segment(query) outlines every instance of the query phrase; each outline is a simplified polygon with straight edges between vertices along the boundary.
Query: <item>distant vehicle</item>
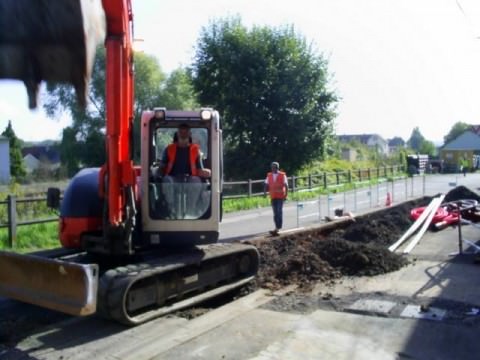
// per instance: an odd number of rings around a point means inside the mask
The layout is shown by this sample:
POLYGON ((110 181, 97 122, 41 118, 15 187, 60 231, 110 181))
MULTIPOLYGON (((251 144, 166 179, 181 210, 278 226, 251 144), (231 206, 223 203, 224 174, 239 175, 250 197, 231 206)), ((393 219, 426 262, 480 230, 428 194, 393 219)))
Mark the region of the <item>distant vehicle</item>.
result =
POLYGON ((417 154, 415 155, 408 155, 407 158, 407 171, 410 176, 425 173, 429 160, 429 156, 425 154, 417 154))
POLYGON ((444 160, 437 158, 433 158, 428 160, 427 167, 426 169, 427 173, 443 173, 444 171, 444 160))

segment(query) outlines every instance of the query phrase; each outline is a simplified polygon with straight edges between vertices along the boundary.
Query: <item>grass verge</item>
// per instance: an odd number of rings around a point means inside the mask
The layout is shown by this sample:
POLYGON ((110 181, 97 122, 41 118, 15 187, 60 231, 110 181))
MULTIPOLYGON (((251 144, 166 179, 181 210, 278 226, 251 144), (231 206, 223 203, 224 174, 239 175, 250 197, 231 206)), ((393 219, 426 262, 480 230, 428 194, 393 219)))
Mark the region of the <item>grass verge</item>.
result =
POLYGON ((9 250, 21 253, 23 253, 59 247, 60 245, 58 237, 58 222, 49 223, 21 226, 17 228, 17 237, 16 242, 13 248, 8 248, 8 229, 0 229, 0 250, 9 250))

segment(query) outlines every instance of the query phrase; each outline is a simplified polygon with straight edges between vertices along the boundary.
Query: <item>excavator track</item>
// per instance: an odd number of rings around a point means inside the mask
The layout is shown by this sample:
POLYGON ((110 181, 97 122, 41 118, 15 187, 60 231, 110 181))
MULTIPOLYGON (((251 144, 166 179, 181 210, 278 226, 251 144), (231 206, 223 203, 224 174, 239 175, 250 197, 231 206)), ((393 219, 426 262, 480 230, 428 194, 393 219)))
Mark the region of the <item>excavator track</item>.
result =
POLYGON ((135 325, 146 322, 152 319, 196 304, 245 284, 253 279, 258 270, 259 262, 259 255, 257 249, 253 246, 241 244, 214 244, 210 245, 199 246, 189 251, 154 259, 137 264, 114 268, 107 271, 99 278, 97 302, 97 314, 127 325, 135 325))

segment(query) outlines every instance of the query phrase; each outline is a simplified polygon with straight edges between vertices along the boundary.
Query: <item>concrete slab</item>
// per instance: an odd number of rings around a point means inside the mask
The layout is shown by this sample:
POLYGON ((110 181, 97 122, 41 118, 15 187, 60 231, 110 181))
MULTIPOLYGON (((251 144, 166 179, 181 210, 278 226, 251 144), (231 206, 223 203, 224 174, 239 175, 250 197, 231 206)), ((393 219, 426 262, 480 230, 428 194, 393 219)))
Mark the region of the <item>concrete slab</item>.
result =
POLYGON ((366 313, 387 314, 398 304, 395 302, 383 300, 369 299, 359 299, 351 305, 347 307, 347 310, 353 312, 366 313))
POLYGON ((431 307, 425 310, 422 310, 422 307, 417 305, 407 305, 401 313, 400 315, 401 317, 412 318, 423 319, 437 321, 442 321, 446 315, 447 311, 442 309, 431 307))
POLYGON ((281 313, 269 310, 255 309, 241 317, 236 318, 182 345, 156 355, 153 359, 254 359, 258 360, 289 359, 332 359, 337 360, 366 359, 477 359, 480 345, 475 339, 479 326, 470 327, 420 320, 369 316, 320 310, 308 315, 297 315, 281 313))

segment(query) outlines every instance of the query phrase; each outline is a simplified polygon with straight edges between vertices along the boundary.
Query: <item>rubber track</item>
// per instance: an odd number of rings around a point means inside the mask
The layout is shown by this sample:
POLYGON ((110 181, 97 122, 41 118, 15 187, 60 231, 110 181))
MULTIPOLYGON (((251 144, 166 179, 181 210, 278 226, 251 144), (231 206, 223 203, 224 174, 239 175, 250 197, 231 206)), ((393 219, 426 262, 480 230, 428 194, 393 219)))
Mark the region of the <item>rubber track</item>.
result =
MULTIPOLYGON (((125 306, 127 293, 133 283, 145 279, 158 276, 164 273, 176 271, 180 271, 188 266, 194 265, 198 265, 207 260, 218 259, 236 254, 240 255, 248 252, 255 253, 255 263, 251 265, 251 269, 246 273, 244 277, 254 276, 258 270, 259 260, 258 252, 255 247, 243 244, 214 244, 198 247, 201 251, 198 250, 176 255, 172 255, 142 263, 119 267, 107 271, 99 278, 99 283, 97 301, 97 315, 129 325, 136 325, 150 320, 161 315, 148 317, 140 316, 141 320, 137 320, 137 317, 131 318, 126 312, 125 306)), ((172 308, 174 312, 177 309, 169 303, 168 308, 172 308)))

